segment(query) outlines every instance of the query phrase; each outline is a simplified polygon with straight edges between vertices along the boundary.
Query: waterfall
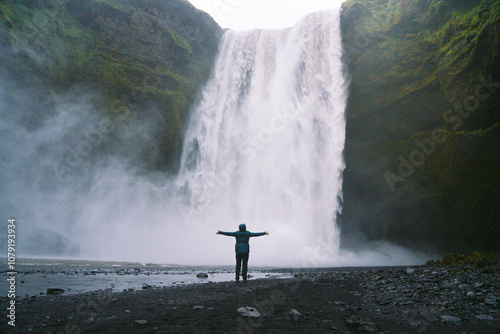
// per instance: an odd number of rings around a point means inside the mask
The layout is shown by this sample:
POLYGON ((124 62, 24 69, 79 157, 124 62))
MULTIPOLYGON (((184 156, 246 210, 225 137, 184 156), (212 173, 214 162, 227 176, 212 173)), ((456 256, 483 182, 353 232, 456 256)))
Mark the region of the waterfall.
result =
POLYGON ((339 198, 342 192, 343 152, 345 137, 345 124, 344 113, 346 96, 341 55, 341 41, 338 9, 310 14, 292 28, 279 30, 226 31, 223 37, 213 76, 204 89, 198 105, 194 110, 186 133, 180 173, 176 182, 183 195, 181 207, 186 223, 193 226, 209 226, 214 230, 236 230, 239 223, 246 223, 250 231, 270 231, 271 235, 265 240, 251 239, 252 253, 271 264, 274 260, 294 265, 316 265, 333 263, 339 248, 339 233, 335 220, 340 208, 339 198))
MULTIPOLYGON (((235 231, 243 221, 251 232, 270 231, 270 236, 251 239, 250 265, 289 266, 310 266, 333 265, 340 263, 338 230, 335 221, 341 195, 345 130, 344 112, 346 95, 341 60, 341 43, 338 9, 308 15, 293 27, 283 30, 228 31, 224 34, 212 77, 205 87, 187 125, 179 175, 140 172, 132 168, 134 157, 128 163, 112 157, 96 162, 86 156, 72 165, 74 172, 67 180, 60 180, 54 171, 79 144, 86 143, 102 121, 92 103, 95 95, 80 88, 61 94, 53 101, 54 110, 29 130, 23 119, 32 119, 31 110, 39 110, 25 105, 24 96, 38 96, 27 87, 12 101, 8 95, 10 83, 0 70, 0 95, 1 127, 0 156, 4 156, 0 187, 4 201, 0 201, 0 210, 15 217, 19 223, 19 256, 77 257, 82 259, 135 261, 187 265, 207 265, 232 264, 234 260, 234 239, 215 235, 216 230, 235 231)), ((104 146, 113 134, 106 132, 101 139, 104 146)), ((92 148, 101 149, 93 136, 92 148)), ((353 257, 341 263, 353 264, 353 257)))

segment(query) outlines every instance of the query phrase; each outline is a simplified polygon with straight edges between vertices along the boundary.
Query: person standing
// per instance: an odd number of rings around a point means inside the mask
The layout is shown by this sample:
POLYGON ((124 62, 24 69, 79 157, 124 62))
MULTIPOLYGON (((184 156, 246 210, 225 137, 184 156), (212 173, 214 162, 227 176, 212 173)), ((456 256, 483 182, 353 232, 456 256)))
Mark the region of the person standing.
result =
POLYGON ((236 282, 239 282, 240 270, 242 266, 242 274, 243 282, 246 283, 247 281, 247 276, 249 253, 250 249, 249 245, 249 241, 250 237, 256 237, 265 235, 269 235, 269 232, 265 232, 253 233, 246 230, 246 224, 239 224, 239 231, 233 232, 227 232, 217 231, 216 233, 217 235, 234 236, 236 239, 235 249, 236 257, 236 282))

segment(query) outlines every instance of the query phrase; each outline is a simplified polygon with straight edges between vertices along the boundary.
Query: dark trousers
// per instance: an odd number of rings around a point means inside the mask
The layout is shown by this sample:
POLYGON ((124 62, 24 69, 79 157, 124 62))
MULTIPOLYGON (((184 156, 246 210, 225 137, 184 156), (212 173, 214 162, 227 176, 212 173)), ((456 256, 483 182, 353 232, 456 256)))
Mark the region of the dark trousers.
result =
POLYGON ((243 262, 242 274, 243 280, 246 281, 247 279, 247 273, 248 265, 249 253, 241 254, 236 253, 236 280, 239 280, 241 265, 243 262))

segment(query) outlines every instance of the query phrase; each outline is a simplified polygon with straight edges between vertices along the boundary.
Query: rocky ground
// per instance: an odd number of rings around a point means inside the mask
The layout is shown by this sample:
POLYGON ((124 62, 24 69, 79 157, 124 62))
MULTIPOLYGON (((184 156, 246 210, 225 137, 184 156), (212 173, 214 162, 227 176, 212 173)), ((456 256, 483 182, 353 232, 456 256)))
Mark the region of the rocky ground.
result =
MULTIPOLYGON (((17 302, 16 333, 324 333, 500 333, 499 297, 500 293, 500 264, 463 263, 451 264, 428 264, 430 265, 407 268, 398 267, 388 268, 320 269, 297 272, 294 279, 266 279, 250 280, 247 284, 231 282, 201 284, 119 292, 103 291, 74 295, 54 295, 26 298, 17 302)), ((0 332, 9 332, 6 320, 1 323, 0 332)))

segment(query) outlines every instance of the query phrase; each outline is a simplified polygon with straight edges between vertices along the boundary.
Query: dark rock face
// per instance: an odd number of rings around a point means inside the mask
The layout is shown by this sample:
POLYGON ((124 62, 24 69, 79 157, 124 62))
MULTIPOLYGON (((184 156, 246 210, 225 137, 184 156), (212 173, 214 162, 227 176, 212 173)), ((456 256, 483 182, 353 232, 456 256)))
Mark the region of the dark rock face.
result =
MULTIPOLYGON (((143 167, 155 170, 168 168, 175 172, 182 136, 182 128, 199 89, 209 76, 217 52, 222 30, 209 15, 198 10, 185 0, 136 0, 71 0, 59 1, 47 0, 38 1, 4 2, 0 7, 0 43, 3 47, 0 53, 2 80, 11 82, 11 86, 20 85, 26 89, 26 95, 35 90, 45 91, 40 94, 45 101, 42 105, 50 104, 54 98, 76 87, 96 93, 97 97, 91 102, 97 114, 92 117, 110 119, 115 126, 117 139, 115 145, 108 145, 108 152, 101 146, 97 154, 136 155, 135 159, 143 161, 143 167), (140 135, 130 133, 141 127, 148 129, 140 135), (118 152, 117 145, 128 148, 118 152), (120 136, 120 132, 127 132, 127 136, 120 136), (132 147, 138 152, 130 153, 132 147)), ((52 110, 36 111, 36 116, 42 120, 52 110)))
POLYGON ((343 210, 339 218, 343 247, 356 247, 367 242, 385 240, 419 249, 431 245, 440 250, 498 249, 496 238, 500 231, 499 192, 500 135, 498 107, 500 100, 500 66, 499 3, 495 1, 438 1, 418 0, 410 2, 400 1, 369 0, 344 2, 341 17, 345 61, 350 82, 347 110, 343 210))
POLYGON ((164 66, 176 73, 190 76, 192 69, 187 68, 193 58, 200 60, 207 56, 214 57, 222 31, 209 15, 196 9, 186 1, 179 0, 163 1, 157 0, 149 1, 145 0, 135 1, 125 0, 103 1, 82 1, 70 0, 67 5, 69 13, 83 25, 97 31, 99 40, 105 41, 109 47, 125 54, 133 56, 136 60, 158 67, 164 66))

